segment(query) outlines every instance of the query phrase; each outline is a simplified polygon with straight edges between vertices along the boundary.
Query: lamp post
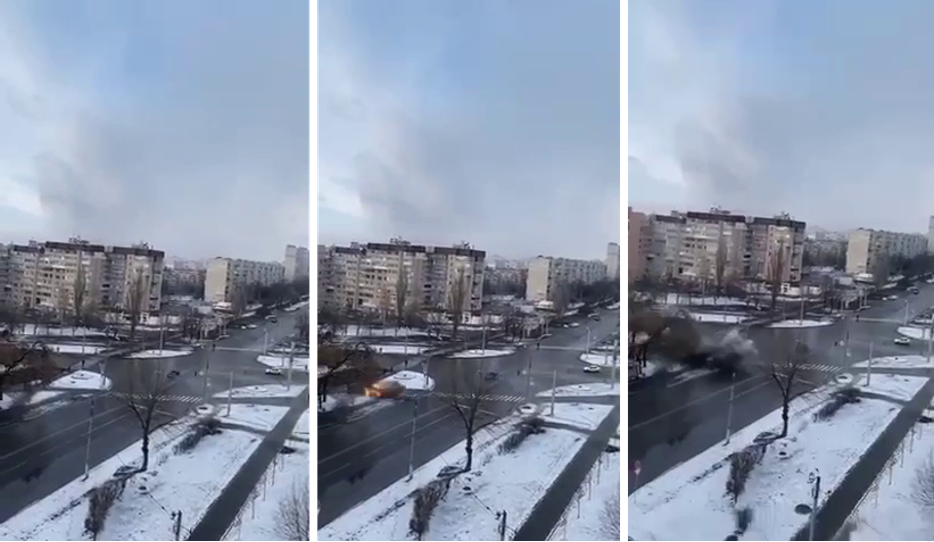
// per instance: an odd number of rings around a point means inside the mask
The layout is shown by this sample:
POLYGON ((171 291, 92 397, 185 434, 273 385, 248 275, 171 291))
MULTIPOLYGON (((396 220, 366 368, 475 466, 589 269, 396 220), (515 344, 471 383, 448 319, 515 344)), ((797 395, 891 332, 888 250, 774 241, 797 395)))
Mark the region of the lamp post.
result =
POLYGON ((812 506, 809 521, 809 540, 815 540, 816 518, 819 502, 821 478, 818 470, 816 469, 809 474, 808 482, 812 485, 812 506))

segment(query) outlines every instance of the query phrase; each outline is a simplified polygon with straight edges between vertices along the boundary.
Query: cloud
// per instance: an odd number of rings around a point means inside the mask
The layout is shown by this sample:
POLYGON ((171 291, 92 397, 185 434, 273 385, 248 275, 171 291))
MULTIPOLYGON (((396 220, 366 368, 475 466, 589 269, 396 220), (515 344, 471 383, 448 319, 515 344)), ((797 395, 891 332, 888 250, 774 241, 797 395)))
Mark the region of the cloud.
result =
MULTIPOLYGON (((389 7, 376 2, 322 3, 319 14, 319 203, 350 201, 367 240, 383 240, 397 234, 416 242, 447 244, 465 240, 490 251, 521 256, 541 253, 582 257, 601 257, 607 242, 619 239, 619 8, 617 2, 469 2, 399 1, 389 7)), ((343 229, 323 220, 320 233, 324 241, 341 237, 343 229)))
MULTIPOLYGON (((934 134, 934 109, 930 108, 934 73, 926 56, 934 42, 924 22, 934 15, 934 6, 925 2, 875 3, 871 2, 811 3, 719 1, 703 9, 688 2, 645 2, 633 2, 630 23, 631 66, 630 153, 653 178, 662 178, 674 188, 667 195, 673 201, 688 201, 693 209, 718 205, 745 212, 771 215, 785 210, 816 225, 839 228, 862 226, 914 232, 926 229, 934 189, 929 142, 934 134)), ((638 190, 646 193, 649 182, 644 177, 638 190)))
POLYGON ((75 1, 65 6, 50 0, 28 3, 4 3, 0 15, 0 122, 17 129, 1 138, 11 145, 0 145, 0 176, 34 194, 42 218, 32 236, 56 239, 75 234, 112 245, 145 240, 172 253, 191 257, 226 256, 281 260, 285 243, 308 243, 308 4, 299 0, 285 0, 269 5, 246 1, 225 2, 223 11, 202 3, 161 2, 128 4, 116 1, 75 1))

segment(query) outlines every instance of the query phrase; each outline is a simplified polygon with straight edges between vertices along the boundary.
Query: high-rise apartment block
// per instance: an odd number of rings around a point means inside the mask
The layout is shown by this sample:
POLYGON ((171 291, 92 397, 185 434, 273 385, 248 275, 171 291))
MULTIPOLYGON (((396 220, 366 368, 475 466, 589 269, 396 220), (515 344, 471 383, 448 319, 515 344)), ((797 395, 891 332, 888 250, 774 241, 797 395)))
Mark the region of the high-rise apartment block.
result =
POLYGON ((620 247, 618 243, 610 242, 607 247, 607 252, 605 264, 606 274, 607 279, 612 280, 618 279, 620 275, 620 247))
POLYGON ((293 245, 286 245, 284 264, 285 274, 285 280, 290 282, 303 278, 307 278, 310 272, 309 265, 309 251, 306 247, 302 247, 293 245))
POLYGON ((0 304, 11 309, 66 314, 74 312, 76 299, 81 299, 86 306, 100 309, 127 310, 138 301, 141 313, 155 312, 160 309, 165 254, 144 244, 128 247, 97 245, 78 239, 72 239, 67 242, 31 242, 25 245, 12 244, 0 247, 0 304), (74 295, 78 287, 84 294, 74 295))
POLYGON ((451 310, 454 302, 460 297, 463 311, 478 311, 481 306, 486 253, 465 245, 446 247, 414 245, 402 240, 393 240, 389 243, 370 243, 345 246, 318 247, 318 275, 319 305, 339 310, 394 311, 399 299, 404 299, 406 306, 419 309, 451 310), (395 295, 401 286, 405 288, 406 294, 395 295))
POLYGON ((934 216, 930 216, 929 223, 927 239, 927 249, 928 253, 934 254, 934 216))
POLYGON ((606 264, 598 260, 582 260, 539 256, 530 261, 526 286, 526 299, 533 302, 546 301, 554 301, 559 289, 578 282, 589 284, 605 279, 607 275, 606 264))
POLYGON ((777 275, 781 282, 800 282, 806 223, 781 216, 772 218, 737 215, 713 208, 710 212, 674 212, 669 215, 650 215, 644 222, 640 213, 630 213, 630 260, 630 268, 637 270, 644 268, 644 276, 657 280, 703 281, 716 282, 719 277, 724 282, 735 280, 770 280, 777 275))
POLYGON ((238 296, 246 287, 254 285, 268 286, 285 280, 285 267, 277 262, 266 262, 218 257, 208 262, 205 276, 204 295, 204 300, 211 303, 230 302, 238 302, 238 296))
POLYGON ((878 264, 887 264, 889 257, 900 256, 910 258, 924 253, 928 248, 928 238, 921 234, 901 233, 861 228, 850 232, 847 245, 846 262, 846 272, 852 274, 868 273, 872 274, 878 271, 878 264))
POLYGON ((628 211, 628 240, 627 244, 628 282, 631 283, 645 278, 652 241, 651 223, 648 216, 644 213, 634 211, 629 206, 628 211))

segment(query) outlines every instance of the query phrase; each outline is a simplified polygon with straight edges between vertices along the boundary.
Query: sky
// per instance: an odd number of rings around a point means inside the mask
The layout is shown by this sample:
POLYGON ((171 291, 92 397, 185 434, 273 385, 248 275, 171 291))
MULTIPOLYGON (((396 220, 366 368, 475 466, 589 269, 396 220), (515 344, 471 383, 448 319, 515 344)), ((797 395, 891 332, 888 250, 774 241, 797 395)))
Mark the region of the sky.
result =
POLYGON ((465 241, 489 253, 510 257, 545 255, 593 259, 605 258, 607 243, 620 241, 620 10, 618 0, 571 2, 564 0, 395 0, 321 1, 318 14, 318 242, 385 241, 398 236, 415 243, 447 246, 465 241))
POLYGON ((705 209, 715 206, 749 214, 771 216, 784 211, 815 226, 832 229, 863 227, 923 233, 934 210, 934 67, 930 55, 934 42, 929 23, 934 17, 934 2, 919 0, 880 2, 872 0, 703 0, 631 0, 629 15, 629 201, 632 206, 665 212, 675 209, 705 209))
POLYGON ((309 193, 309 7, 305 0, 279 0, 269 3, 250 0, 224 0, 222 10, 217 2, 92 0, 32 0, 28 2, 0 2, 0 184, 0 243, 75 237, 110 245, 145 242, 172 255, 190 258, 222 256, 282 261, 286 243, 308 245, 309 193))

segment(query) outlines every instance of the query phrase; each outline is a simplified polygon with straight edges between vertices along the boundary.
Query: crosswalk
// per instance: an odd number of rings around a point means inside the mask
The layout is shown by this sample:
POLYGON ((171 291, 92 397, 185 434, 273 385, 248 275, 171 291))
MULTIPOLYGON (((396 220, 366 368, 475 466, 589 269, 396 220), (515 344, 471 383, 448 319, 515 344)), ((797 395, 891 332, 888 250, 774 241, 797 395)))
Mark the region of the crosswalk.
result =
MULTIPOLYGON (((834 373, 845 369, 844 368, 836 365, 822 364, 804 364, 799 368, 802 370, 811 372, 834 373)), ((756 363, 755 366, 768 370, 771 366, 767 363, 756 363)))
MULTIPOLYGON (((526 397, 515 395, 494 394, 492 395, 483 396, 485 401, 492 401, 510 403, 522 403, 526 402, 526 397)), ((459 399, 468 400, 474 397, 470 394, 445 392, 431 392, 427 395, 434 397, 445 399, 459 399)))
MULTIPOLYGON (((172 402, 190 404, 199 404, 204 403, 203 397, 186 395, 183 396, 171 395, 169 396, 164 396, 159 398, 159 402, 172 402)), ((108 395, 124 400, 131 399, 141 401, 149 400, 149 396, 137 394, 130 394, 123 392, 115 392, 108 395)))

